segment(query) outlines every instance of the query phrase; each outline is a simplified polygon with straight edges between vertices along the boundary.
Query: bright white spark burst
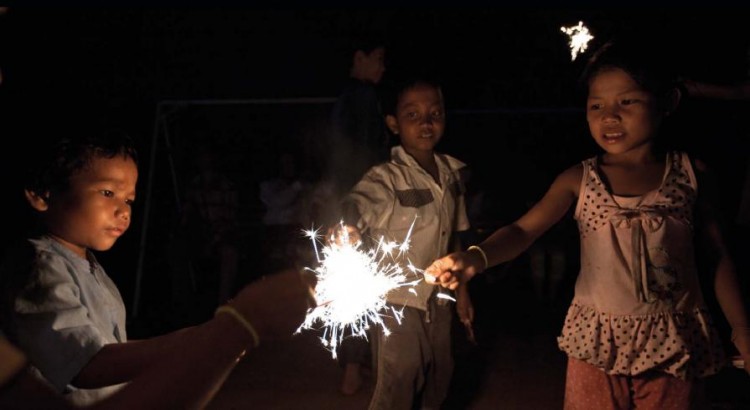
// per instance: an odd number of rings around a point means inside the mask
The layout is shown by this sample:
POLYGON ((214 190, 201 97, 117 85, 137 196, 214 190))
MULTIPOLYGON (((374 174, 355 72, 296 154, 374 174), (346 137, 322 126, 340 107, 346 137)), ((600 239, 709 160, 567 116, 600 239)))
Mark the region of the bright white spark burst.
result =
POLYGON ((583 52, 587 49, 589 41, 594 38, 590 33, 587 27, 583 25, 582 21, 579 21, 577 26, 565 27, 561 27, 561 31, 565 33, 569 36, 569 43, 571 50, 571 59, 575 60, 578 54, 583 52))
MULTIPOLYGON (((338 241, 331 237, 330 244, 322 248, 323 259, 319 256, 316 242, 319 238, 317 230, 304 231, 306 235, 312 239, 319 265, 316 269, 306 268, 316 274, 315 298, 320 304, 308 313, 305 320, 298 330, 313 328, 316 323, 321 322, 324 330, 321 341, 332 353, 335 360, 336 350, 344 336, 351 334, 360 337, 367 337, 366 330, 373 324, 383 324, 381 315, 392 314, 400 324, 403 311, 396 309, 386 309, 385 296, 390 290, 403 286, 413 286, 420 281, 408 281, 403 268, 395 261, 408 250, 409 234, 403 243, 387 242, 381 237, 376 249, 368 251, 360 250, 361 241, 351 245, 347 229, 342 229, 342 240, 338 241), (394 249, 399 252, 394 255, 394 249)), ((407 265, 410 270, 417 271, 409 262, 407 265)), ((381 326, 386 335, 390 333, 388 329, 381 326)))

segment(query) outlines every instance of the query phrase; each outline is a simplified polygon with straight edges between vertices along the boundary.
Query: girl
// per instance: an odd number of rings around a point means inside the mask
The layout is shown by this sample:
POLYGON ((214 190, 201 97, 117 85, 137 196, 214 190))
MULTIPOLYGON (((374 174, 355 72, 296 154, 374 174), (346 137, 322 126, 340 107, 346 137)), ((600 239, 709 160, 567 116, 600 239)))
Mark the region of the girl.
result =
POLYGON ((588 90, 586 115, 592 137, 604 152, 560 173, 540 202, 515 222, 496 231, 481 244, 434 261, 428 270, 443 286, 454 288, 488 267, 516 258, 574 206, 581 244, 581 266, 572 302, 557 344, 569 356, 564 408, 687 408, 703 402, 700 378, 716 373, 724 364, 722 345, 702 297, 693 245, 694 235, 703 241, 695 248, 711 260, 717 299, 733 330, 732 339, 745 361, 745 369, 750 371, 750 329, 733 267, 713 208, 706 194, 711 192, 704 166, 682 152, 662 152, 655 142, 662 120, 676 108, 680 94, 663 72, 664 65, 634 44, 611 42, 601 47, 588 63, 583 78, 588 90))

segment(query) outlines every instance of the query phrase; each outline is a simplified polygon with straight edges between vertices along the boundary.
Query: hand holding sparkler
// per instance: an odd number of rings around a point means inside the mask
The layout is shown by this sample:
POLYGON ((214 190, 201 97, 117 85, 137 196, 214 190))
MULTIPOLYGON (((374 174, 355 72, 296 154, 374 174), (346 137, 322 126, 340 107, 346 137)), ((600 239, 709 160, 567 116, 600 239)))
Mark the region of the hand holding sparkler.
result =
POLYGON ((354 245, 361 241, 361 235, 359 229, 355 226, 345 224, 342 222, 329 228, 326 237, 326 244, 329 245, 343 246, 345 244, 354 245))
MULTIPOLYGON (((337 228, 329 229, 325 239, 323 248, 319 254, 317 244, 319 237, 316 230, 305 231, 312 241, 319 266, 307 269, 316 275, 315 295, 320 302, 315 309, 311 309, 298 331, 312 328, 318 325, 323 329, 322 343, 331 351, 335 359, 337 348, 344 336, 351 335, 366 337, 366 331, 371 325, 384 324, 380 314, 394 315, 397 319, 401 317, 401 312, 386 306, 386 294, 397 287, 412 286, 416 283, 408 281, 403 269, 398 262, 402 253, 408 249, 408 238, 401 244, 387 241, 383 238, 369 250, 363 250, 358 229, 342 224, 337 228)), ((388 329, 383 326, 382 331, 388 333, 388 329)))
POLYGON ((309 308, 315 306, 315 301, 310 286, 304 282, 302 275, 298 271, 290 269, 267 276, 246 286, 229 302, 224 306, 220 307, 217 312, 226 312, 233 315, 239 314, 238 320, 252 333, 260 340, 289 339, 303 321, 309 308))
POLYGON ((484 252, 479 247, 473 246, 466 251, 453 253, 434 261, 425 271, 425 280, 429 283, 438 284, 446 288, 453 290, 459 287, 459 283, 463 283, 467 282, 475 275, 481 272, 487 268, 487 260, 484 252))

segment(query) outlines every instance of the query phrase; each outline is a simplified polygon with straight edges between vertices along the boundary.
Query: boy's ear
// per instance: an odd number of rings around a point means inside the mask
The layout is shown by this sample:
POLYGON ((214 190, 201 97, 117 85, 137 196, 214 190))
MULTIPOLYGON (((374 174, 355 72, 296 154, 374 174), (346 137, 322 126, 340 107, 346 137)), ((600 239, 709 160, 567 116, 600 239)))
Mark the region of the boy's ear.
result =
POLYGON ((49 193, 47 192, 43 195, 31 190, 28 189, 24 190, 26 198, 29 203, 31 207, 38 211, 43 212, 48 210, 49 206, 48 201, 49 197, 49 193))
POLYGON ((385 116, 385 120, 386 124, 393 134, 398 135, 398 125, 395 116, 389 114, 385 116))
POLYGON ((670 90, 666 93, 664 104, 664 115, 668 116, 676 110, 682 97, 682 92, 679 87, 675 87, 670 90))
POLYGON ((352 62, 353 66, 359 66, 363 60, 367 57, 365 52, 361 50, 356 50, 353 56, 352 62))

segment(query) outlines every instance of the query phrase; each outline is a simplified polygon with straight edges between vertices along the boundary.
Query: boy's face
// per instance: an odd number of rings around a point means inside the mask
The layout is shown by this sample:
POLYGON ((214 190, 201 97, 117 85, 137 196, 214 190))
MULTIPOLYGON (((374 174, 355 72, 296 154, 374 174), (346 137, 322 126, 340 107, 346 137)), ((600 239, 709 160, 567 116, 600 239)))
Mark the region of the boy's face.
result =
POLYGON ((369 53, 365 53, 364 51, 358 51, 356 58, 357 59, 356 64, 359 64, 360 72, 363 80, 369 81, 377 85, 381 80, 385 71, 385 47, 379 47, 374 49, 369 53))
POLYGON ((402 146, 408 153, 421 152, 432 152, 442 136, 445 128, 445 117, 443 100, 441 91, 433 86, 424 84, 419 84, 403 92, 398 101, 395 116, 389 114, 386 118, 386 122, 393 133, 398 135, 402 146))
POLYGON ((661 122, 663 115, 657 107, 657 103, 654 95, 640 87, 628 73, 620 69, 611 69, 600 72, 590 80, 586 111, 590 132, 596 143, 609 153, 613 154, 622 153, 641 148, 648 148, 661 122))
POLYGON ((50 234, 65 246, 75 252, 80 256, 85 257, 87 249, 102 251, 110 249, 116 241, 129 227, 131 220, 131 207, 134 200, 138 174, 137 167, 132 159, 118 155, 113 158, 94 158, 90 165, 72 176, 68 190, 51 195, 46 202, 46 209, 37 209, 44 212, 46 225, 50 234))

